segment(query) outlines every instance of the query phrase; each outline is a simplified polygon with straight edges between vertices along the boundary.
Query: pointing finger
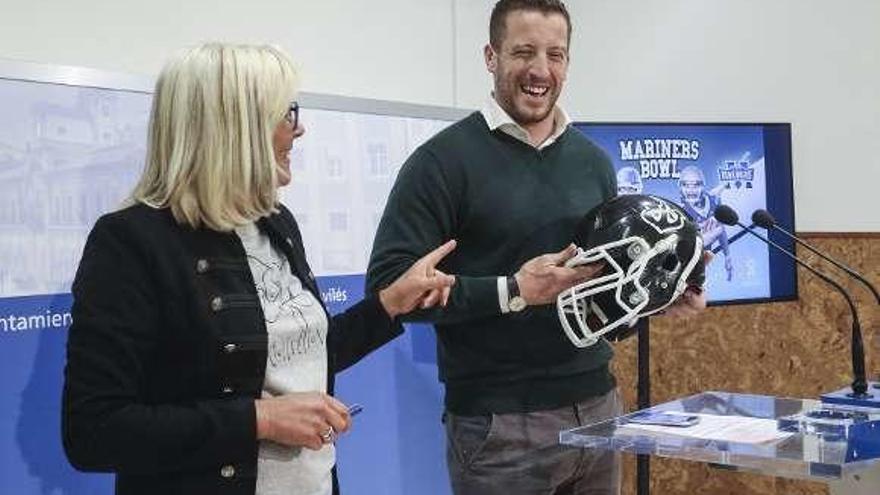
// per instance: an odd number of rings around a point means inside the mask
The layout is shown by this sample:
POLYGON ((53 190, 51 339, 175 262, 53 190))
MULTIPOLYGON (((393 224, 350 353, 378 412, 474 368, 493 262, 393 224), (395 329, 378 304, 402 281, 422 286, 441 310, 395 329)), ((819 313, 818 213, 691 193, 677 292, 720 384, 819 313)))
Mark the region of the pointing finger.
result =
POLYGON ((430 271, 447 255, 454 250, 457 244, 457 241, 453 239, 448 241, 427 254, 418 261, 426 265, 427 272, 430 276, 430 271))

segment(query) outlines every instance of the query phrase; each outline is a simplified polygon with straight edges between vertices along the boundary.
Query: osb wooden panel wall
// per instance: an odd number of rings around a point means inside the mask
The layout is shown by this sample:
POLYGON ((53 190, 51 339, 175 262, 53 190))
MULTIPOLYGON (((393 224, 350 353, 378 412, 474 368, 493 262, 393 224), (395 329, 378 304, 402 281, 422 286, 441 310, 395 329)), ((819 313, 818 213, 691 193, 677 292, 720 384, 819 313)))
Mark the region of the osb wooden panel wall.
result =
MULTIPOLYGON (((707 390, 741 392, 793 397, 816 398, 823 392, 842 388, 851 382, 850 347, 850 319, 848 306, 837 292, 804 270, 798 270, 800 300, 794 302, 744 305, 710 308, 702 315, 691 319, 656 317, 651 319, 651 382, 652 402, 656 404, 707 390)), ((710 468, 703 464, 652 458, 651 463, 651 495, 694 494, 733 495, 806 494, 815 495, 829 493, 823 483, 789 480, 710 468)), ((876 286, 880 286, 880 233, 865 234, 805 234, 808 242, 855 268, 876 286)), ((880 309, 862 284, 843 277, 837 277, 855 298, 865 336, 869 379, 877 380, 880 373, 880 309)), ((636 339, 616 344, 615 370, 624 399, 631 410, 636 403, 636 339)), ((624 494, 634 494, 635 457, 624 455, 624 494)), ((798 255, 812 259, 807 250, 801 248, 798 255)))

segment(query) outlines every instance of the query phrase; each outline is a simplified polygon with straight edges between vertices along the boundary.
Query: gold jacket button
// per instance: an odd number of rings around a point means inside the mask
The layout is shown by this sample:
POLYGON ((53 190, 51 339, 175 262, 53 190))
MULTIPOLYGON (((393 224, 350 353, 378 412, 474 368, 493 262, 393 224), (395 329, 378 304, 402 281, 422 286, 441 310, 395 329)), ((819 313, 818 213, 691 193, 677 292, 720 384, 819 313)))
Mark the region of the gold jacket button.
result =
POLYGON ((237 345, 233 343, 229 343, 224 345, 223 349, 225 353, 230 354, 234 353, 237 349, 237 345))
POLYGON ((196 272, 200 274, 207 272, 210 267, 210 266, 209 262, 205 259, 198 259, 196 265, 196 272))
POLYGON ((220 475, 224 478, 228 478, 227 479, 231 478, 235 476, 235 469, 233 465, 223 465, 220 471, 220 475))

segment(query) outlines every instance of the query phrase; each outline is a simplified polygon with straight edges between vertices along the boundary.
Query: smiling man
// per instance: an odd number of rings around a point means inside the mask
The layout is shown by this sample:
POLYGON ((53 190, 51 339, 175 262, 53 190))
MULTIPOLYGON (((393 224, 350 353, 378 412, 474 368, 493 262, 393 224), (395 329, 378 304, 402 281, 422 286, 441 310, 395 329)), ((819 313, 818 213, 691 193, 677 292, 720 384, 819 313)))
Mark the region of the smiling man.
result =
POLYGON ((559 0, 501 0, 494 7, 490 21, 490 39, 484 50, 485 63, 495 82, 484 108, 449 127, 418 148, 402 167, 379 226, 366 280, 370 291, 381 290, 418 258, 445 239, 457 238, 459 248, 443 261, 442 271, 458 274, 446 308, 419 312, 413 319, 434 322, 438 338, 438 367, 446 389, 444 420, 448 435, 447 461, 453 490, 457 495, 617 493, 620 481, 615 454, 558 447, 558 431, 599 421, 622 412, 614 378, 607 367, 613 353, 607 341, 580 350, 567 341, 556 314, 555 298, 561 291, 592 277, 599 266, 566 267, 564 262, 575 254, 571 244, 577 223, 587 211, 616 194, 615 174, 607 156, 571 126, 569 116, 556 104, 567 77, 571 28, 569 13, 559 0))
MULTIPOLYGON (((566 10, 556 13, 552 10, 528 10, 524 9, 509 9, 505 17, 501 11, 490 20, 490 42, 484 49, 487 70, 494 75, 494 91, 489 101, 486 113, 490 127, 508 126, 512 134, 535 147, 540 148, 556 133, 565 129, 568 119, 564 112, 555 106, 566 77, 568 65, 568 48, 570 37, 570 21, 566 10)), ((549 6, 558 2, 500 2, 512 5, 520 3, 523 7, 540 4, 549 6)))

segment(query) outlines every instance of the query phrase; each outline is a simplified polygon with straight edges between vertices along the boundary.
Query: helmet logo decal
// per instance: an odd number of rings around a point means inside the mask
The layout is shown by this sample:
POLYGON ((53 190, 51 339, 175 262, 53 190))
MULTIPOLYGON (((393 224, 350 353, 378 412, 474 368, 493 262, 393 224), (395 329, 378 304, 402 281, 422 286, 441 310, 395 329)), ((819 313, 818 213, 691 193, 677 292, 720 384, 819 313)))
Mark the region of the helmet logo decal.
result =
POLYGON ((656 203, 642 210, 641 215, 642 219, 661 234, 677 231, 683 227, 685 220, 683 216, 678 212, 674 210, 664 201, 657 201, 656 203))

